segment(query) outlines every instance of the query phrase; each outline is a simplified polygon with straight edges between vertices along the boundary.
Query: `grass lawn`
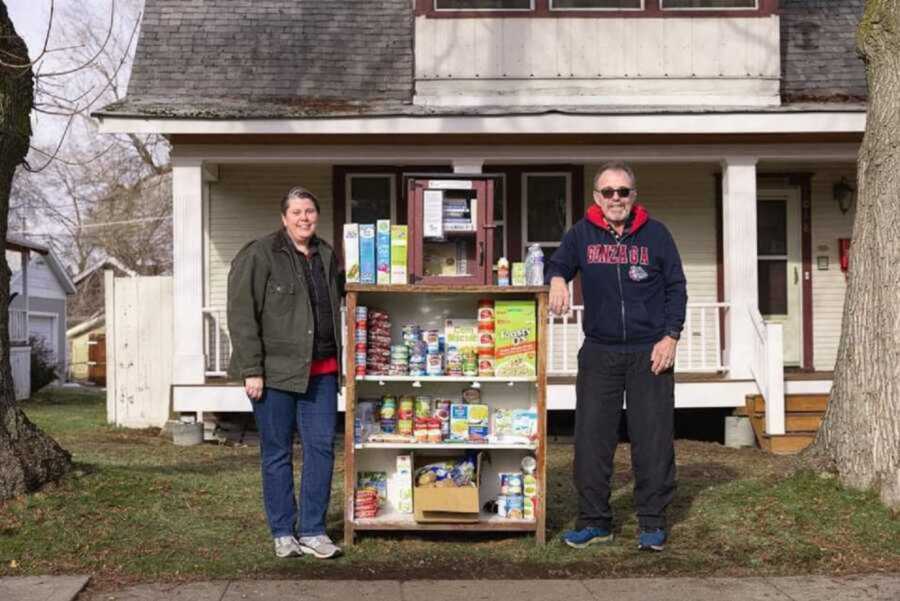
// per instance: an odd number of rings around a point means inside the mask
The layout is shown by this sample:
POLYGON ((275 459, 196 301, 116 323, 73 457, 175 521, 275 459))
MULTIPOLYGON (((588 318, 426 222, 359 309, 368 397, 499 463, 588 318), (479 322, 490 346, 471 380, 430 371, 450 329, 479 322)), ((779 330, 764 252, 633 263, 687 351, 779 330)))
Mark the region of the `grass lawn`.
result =
MULTIPOLYGON (((0 576, 57 573, 90 573, 100 588, 142 581, 269 577, 374 578, 524 577, 692 575, 770 575, 820 573, 900 572, 900 521, 881 506, 874 495, 842 490, 833 479, 794 469, 791 459, 769 456, 755 450, 735 450, 708 443, 678 441, 679 488, 670 513, 670 544, 663 554, 637 552, 627 445, 618 450, 614 496, 617 542, 575 551, 559 542, 559 533, 573 525, 577 506, 571 476, 572 446, 551 445, 548 472, 548 545, 539 548, 528 535, 384 534, 363 536, 340 560, 325 562, 306 559, 287 561, 274 559, 261 505, 257 448, 207 444, 195 447, 175 447, 153 430, 137 431, 112 428, 105 425, 105 396, 97 391, 49 390, 24 405, 25 413, 73 453, 77 470, 63 482, 37 494, 0 505, 0 576)), ((334 539, 342 536, 340 455, 337 462, 328 526, 334 539)))

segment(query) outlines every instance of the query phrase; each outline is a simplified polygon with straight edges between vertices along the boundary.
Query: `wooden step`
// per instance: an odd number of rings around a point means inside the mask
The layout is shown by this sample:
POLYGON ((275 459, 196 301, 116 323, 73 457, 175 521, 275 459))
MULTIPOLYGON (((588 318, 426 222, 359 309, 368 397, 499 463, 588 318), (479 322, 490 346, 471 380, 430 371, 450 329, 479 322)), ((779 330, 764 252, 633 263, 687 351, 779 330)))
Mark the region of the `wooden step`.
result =
POLYGON ((808 447, 815 440, 815 433, 794 433, 790 434, 771 436, 765 435, 760 442, 760 447, 770 453, 785 455, 798 453, 808 447))
MULTIPOLYGON (((815 412, 813 413, 789 413, 785 415, 785 429, 786 433, 814 433, 818 431, 824 416, 824 412, 815 412)), ((750 417, 754 421, 758 420, 763 432, 765 427, 765 413, 756 413, 750 417)))
MULTIPOLYGON (((792 412, 824 412, 827 408, 829 394, 792 394, 790 395, 785 395, 785 411, 789 413, 792 412)), ((748 395, 747 400, 747 410, 754 413, 765 411, 765 399, 760 395, 748 395)))

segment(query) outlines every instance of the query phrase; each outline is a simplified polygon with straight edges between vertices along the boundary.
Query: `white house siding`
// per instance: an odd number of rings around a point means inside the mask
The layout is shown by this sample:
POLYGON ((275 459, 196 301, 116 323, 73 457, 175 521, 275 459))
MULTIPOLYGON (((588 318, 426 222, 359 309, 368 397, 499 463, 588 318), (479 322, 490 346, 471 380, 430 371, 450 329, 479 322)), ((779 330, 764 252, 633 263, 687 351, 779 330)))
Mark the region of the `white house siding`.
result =
POLYGON ((841 213, 833 196, 832 187, 844 175, 851 186, 856 187, 856 173, 852 166, 843 165, 817 169, 812 180, 811 218, 812 222, 812 263, 814 366, 816 370, 833 370, 836 360, 840 335, 846 286, 845 275, 840 271, 838 238, 850 238, 854 217, 853 208, 846 214, 841 213), (816 261, 818 256, 827 256, 829 262, 828 271, 818 271, 816 261))
MULTIPOLYGON (((66 298, 65 292, 54 273, 41 255, 33 255, 28 267, 29 295, 33 297, 62 300, 66 298)), ((22 293, 21 270, 12 276, 10 284, 10 292, 17 292, 22 293)))
POLYGON ((280 200, 291 187, 299 185, 309 189, 320 200, 321 210, 316 233, 330 243, 333 236, 333 214, 331 165, 234 165, 222 164, 219 169, 219 181, 210 183, 209 203, 207 221, 207 257, 208 288, 206 292, 206 306, 224 310, 226 306, 227 279, 230 262, 237 252, 248 242, 280 228, 280 200))
POLYGON ((415 51, 416 104, 485 104, 501 95, 505 104, 601 103, 662 104, 777 104, 780 72, 779 16, 763 18, 553 18, 549 19, 515 18, 443 19, 416 18, 415 51))

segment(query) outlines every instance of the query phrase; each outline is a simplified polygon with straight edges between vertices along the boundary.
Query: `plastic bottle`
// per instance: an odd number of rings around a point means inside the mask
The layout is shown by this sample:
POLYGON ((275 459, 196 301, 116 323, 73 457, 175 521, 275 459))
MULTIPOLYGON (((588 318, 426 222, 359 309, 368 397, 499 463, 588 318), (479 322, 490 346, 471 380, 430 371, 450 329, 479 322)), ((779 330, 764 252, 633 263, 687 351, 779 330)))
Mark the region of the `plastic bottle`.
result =
POLYGON ((526 284, 529 286, 542 286, 544 283, 544 264, 544 257, 540 246, 536 244, 532 244, 528 249, 525 262, 526 276, 526 284))

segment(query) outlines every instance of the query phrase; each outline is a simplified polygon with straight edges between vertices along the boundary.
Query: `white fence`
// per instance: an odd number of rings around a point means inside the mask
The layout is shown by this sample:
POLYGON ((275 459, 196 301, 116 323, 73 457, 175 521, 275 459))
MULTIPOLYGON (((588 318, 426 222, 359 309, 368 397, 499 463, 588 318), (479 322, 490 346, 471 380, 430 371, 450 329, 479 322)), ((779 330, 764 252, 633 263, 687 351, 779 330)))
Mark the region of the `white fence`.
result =
POLYGON ((116 425, 139 428, 164 425, 170 415, 173 351, 173 290, 171 277, 136 277, 114 278, 111 271, 106 271, 105 282, 106 341, 107 347, 107 421, 116 425))
POLYGON ((765 421, 766 434, 785 434, 785 414, 783 348, 783 333, 781 324, 766 323, 756 307, 749 307, 748 316, 753 325, 754 336, 753 341, 754 351, 751 360, 751 372, 766 402, 765 421))
POLYGON ((11 343, 18 342, 28 342, 28 315, 26 310, 22 309, 9 309, 9 338, 11 343))

